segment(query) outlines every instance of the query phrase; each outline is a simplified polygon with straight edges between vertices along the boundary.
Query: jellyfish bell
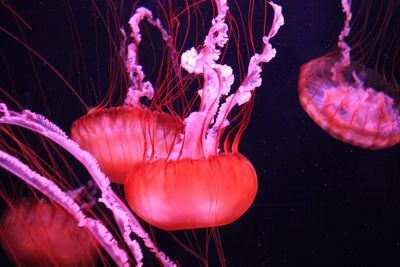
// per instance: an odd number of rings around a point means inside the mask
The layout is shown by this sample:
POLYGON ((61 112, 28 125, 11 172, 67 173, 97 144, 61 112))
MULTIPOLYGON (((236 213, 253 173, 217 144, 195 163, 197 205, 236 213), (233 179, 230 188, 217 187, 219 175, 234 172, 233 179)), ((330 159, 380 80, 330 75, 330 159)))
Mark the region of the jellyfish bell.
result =
MULTIPOLYGON (((380 149, 392 146, 400 142, 400 113, 393 98, 381 91, 376 91, 373 87, 365 86, 365 80, 369 80, 370 74, 365 70, 357 71, 352 65, 336 74, 342 77, 333 79, 332 71, 338 59, 334 56, 328 56, 315 59, 301 66, 299 83, 300 99, 301 104, 308 114, 316 123, 333 137, 356 146, 371 149, 380 149)), ((375 81, 370 85, 379 83, 375 81)))
POLYGON ((3 213, 0 224, 0 240, 3 247, 11 258, 15 259, 15 262, 22 266, 95 266, 98 256, 97 249, 97 244, 86 229, 79 227, 74 219, 60 207, 42 200, 24 198, 11 206, 3 213))
POLYGON ((126 198, 131 207, 142 219, 159 228, 167 230, 177 230, 210 227, 228 224, 236 220, 249 208, 255 197, 257 190, 257 175, 249 160, 239 153, 223 153, 218 155, 206 158, 192 159, 185 159, 174 161, 158 160, 151 163, 138 163, 129 174, 124 186, 126 198))
MULTIPOLYGON (((384 71, 389 68, 390 76, 377 72, 378 66, 377 60, 373 69, 360 63, 366 57, 371 55, 361 56, 356 53, 363 43, 358 42, 353 51, 344 39, 350 34, 351 5, 349 1, 343 0, 342 4, 346 17, 344 28, 339 37, 338 50, 321 57, 312 60, 301 67, 299 77, 299 96, 302 107, 317 124, 333 137, 350 144, 364 148, 373 149, 382 149, 398 144, 400 140, 400 109, 398 105, 399 85, 395 79, 397 74, 393 75, 396 69, 396 59, 393 60, 393 64, 384 63, 384 71), (357 55, 360 59, 356 60, 357 55)), ((392 23, 396 22, 392 13, 399 6, 388 5, 388 9, 394 8, 383 15, 391 15, 384 19, 385 25, 393 19, 392 23)), ((373 38, 384 39, 385 34, 373 35, 373 38)), ((390 40, 390 46, 397 41, 390 40)), ((375 43, 378 49, 383 49, 375 43)))
POLYGON ((142 108, 125 107, 121 106, 92 112, 77 120, 73 124, 71 128, 71 139, 77 142, 84 149, 90 152, 97 160, 103 172, 115 183, 123 184, 127 174, 136 163, 146 160, 155 155, 166 155, 170 151, 182 128, 182 123, 179 119, 172 117, 165 113, 155 112, 142 108), (153 155, 149 155, 145 152, 149 150, 153 151, 153 155))

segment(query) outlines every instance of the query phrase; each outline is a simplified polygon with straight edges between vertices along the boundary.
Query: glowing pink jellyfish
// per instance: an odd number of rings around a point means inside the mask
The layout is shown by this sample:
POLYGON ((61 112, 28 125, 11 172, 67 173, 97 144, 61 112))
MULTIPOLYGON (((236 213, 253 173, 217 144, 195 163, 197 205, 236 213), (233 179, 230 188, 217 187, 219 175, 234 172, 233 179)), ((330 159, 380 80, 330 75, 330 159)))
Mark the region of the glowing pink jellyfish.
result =
POLYGON ((229 125, 228 115, 235 106, 242 105, 251 99, 251 92, 261 84, 259 64, 272 60, 276 52, 268 42, 283 23, 280 7, 271 3, 276 13, 269 35, 263 38, 264 48, 261 54, 254 55, 250 61, 247 74, 238 90, 230 92, 234 79, 232 67, 217 63, 221 53, 219 49, 223 47, 228 40, 228 26, 224 21, 229 7, 222 1, 217 4, 218 16, 214 18, 212 25, 201 49, 192 48, 181 55, 181 66, 188 72, 203 76, 204 84, 198 91, 200 98, 199 110, 191 112, 186 118, 175 117, 158 111, 152 112, 142 105, 140 100, 144 97, 151 99, 154 94, 153 87, 149 81, 144 81, 144 75, 137 61, 137 46, 140 42, 139 25, 140 21, 146 18, 159 28, 165 41, 170 43, 170 37, 147 9, 139 8, 130 21, 134 43, 128 47, 127 66, 132 82, 125 100, 125 106, 91 113, 75 122, 72 128, 72 139, 98 159, 101 167, 113 182, 123 183, 127 201, 136 214, 149 223, 165 230, 178 230, 217 226, 231 223, 237 219, 249 208, 255 197, 257 190, 257 176, 250 162, 238 152, 238 138, 233 141, 232 149, 226 141, 223 148, 220 147, 224 129, 229 125))
POLYGON ((1 242, 8 253, 19 266, 95 266, 98 257, 97 244, 86 229, 79 227, 71 216, 58 206, 50 204, 45 201, 37 201, 24 198, 10 208, 3 214, 1 223, 0 234, 1 242))
MULTIPOLYGON (((400 142, 400 109, 398 105, 399 85, 396 81, 398 64, 397 60, 399 53, 395 53, 394 59, 387 58, 375 60, 375 67, 368 69, 361 61, 375 56, 373 49, 379 50, 377 57, 384 57, 385 49, 394 49, 398 51, 397 37, 383 31, 392 31, 390 26, 399 27, 394 15, 399 5, 398 1, 389 1, 385 13, 381 5, 378 18, 366 14, 363 18, 358 17, 355 23, 359 23, 363 29, 356 33, 359 37, 363 34, 367 37, 356 43, 354 52, 344 40, 350 33, 350 21, 352 17, 350 0, 342 0, 343 11, 346 15, 343 29, 339 36, 338 50, 321 57, 312 60, 301 67, 299 78, 299 91, 300 103, 311 118, 322 128, 332 136, 340 140, 362 148, 379 149, 390 147, 400 142), (379 64, 383 65, 382 73, 378 73, 379 64), (372 24, 368 24, 368 20, 374 20, 372 24), (359 60, 352 60, 353 56, 359 58, 359 60), (364 47, 365 50, 360 52, 360 47, 364 47), (374 21, 381 18, 381 23, 374 21), (391 74, 385 75, 388 69, 391 74)), ((371 9, 372 3, 362 2, 362 8, 371 9)))
MULTIPOLYGON (((122 51, 131 83, 123 106, 104 110, 96 110, 75 122, 72 131, 73 140, 56 125, 45 118, 28 110, 17 112, 9 109, 5 103, 0 104, 0 124, 4 125, 3 131, 10 134, 8 125, 15 125, 36 133, 42 138, 47 138, 64 149, 84 166, 91 177, 98 193, 90 193, 85 197, 88 186, 79 187, 74 190, 64 191, 60 184, 47 177, 48 173, 45 168, 37 167, 40 173, 29 166, 40 161, 29 165, 11 154, 18 150, 0 151, 0 166, 27 183, 69 213, 79 226, 85 228, 119 266, 129 266, 132 254, 137 265, 142 265, 142 246, 152 251, 163 266, 175 266, 174 262, 158 249, 124 201, 112 190, 110 180, 124 185, 127 202, 136 214, 149 223, 164 229, 190 229, 231 223, 244 213, 253 201, 257 188, 257 178, 251 163, 237 151, 239 139, 248 121, 248 116, 244 120, 231 146, 223 131, 230 123, 228 115, 234 107, 240 106, 251 100, 253 90, 261 85, 261 65, 275 57, 276 51, 269 42, 284 23, 280 6, 270 2, 274 10, 274 18, 268 35, 263 37, 263 50, 251 57, 246 74, 239 87, 231 92, 231 87, 234 81, 233 70, 230 66, 218 63, 222 49, 229 39, 228 26, 225 21, 228 10, 227 0, 215 1, 217 13, 201 47, 192 48, 180 55, 180 66, 192 75, 203 76, 203 84, 197 92, 200 102, 198 110, 189 112, 185 118, 177 117, 172 105, 168 105, 169 114, 161 108, 155 112, 143 106, 142 98, 152 99, 154 95, 153 85, 147 81, 138 60, 138 47, 141 40, 139 24, 144 18, 160 31, 163 39, 174 55, 172 38, 147 8, 137 8, 130 21, 132 43, 122 51), (112 213, 118 231, 103 221, 91 209, 95 203, 101 203, 112 213), (151 182, 162 178, 162 183, 151 182)), ((36 203, 33 216, 42 216, 41 205, 36 203)), ((31 155, 36 153, 22 146, 21 155, 31 155)), ((46 234, 53 235, 50 226, 46 234)), ((50 261, 55 259, 55 254, 51 254, 50 261)), ((15 139, 11 133, 8 138, 15 139)), ((4 223, 9 222, 6 215, 4 223)), ((170 60, 177 62, 177 57, 170 60)))

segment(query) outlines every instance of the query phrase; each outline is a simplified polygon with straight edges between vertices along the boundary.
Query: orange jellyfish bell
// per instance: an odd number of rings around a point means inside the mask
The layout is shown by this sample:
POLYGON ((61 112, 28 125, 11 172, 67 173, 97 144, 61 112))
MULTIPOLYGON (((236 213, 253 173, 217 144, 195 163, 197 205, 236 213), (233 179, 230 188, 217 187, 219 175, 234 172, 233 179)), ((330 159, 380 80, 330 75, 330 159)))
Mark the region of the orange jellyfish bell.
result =
POLYGON ((7 209, 1 218, 0 237, 1 243, 11 258, 13 258, 18 265, 23 266, 95 266, 97 259, 97 247, 95 242, 86 229, 78 227, 77 222, 63 210, 60 207, 52 205, 43 201, 36 201, 24 199, 23 200, 7 209))
MULTIPOLYGON (((359 147, 370 149, 382 149, 400 143, 400 109, 394 97, 387 93, 400 90, 397 83, 389 80, 382 74, 376 72, 377 66, 372 70, 358 63, 351 63, 350 48, 344 40, 350 32, 349 23, 352 15, 350 9, 350 1, 342 0, 342 4, 346 17, 344 28, 339 36, 338 51, 312 60, 301 67, 299 77, 299 96, 301 105, 311 118, 322 128, 334 138, 359 147)), ((381 33, 372 35, 368 29, 368 35, 378 38, 386 35, 381 33)), ((386 25, 390 20, 390 16, 384 18, 386 25)), ((385 51, 384 47, 379 47, 379 51, 385 51)), ((397 55, 397 47, 395 47, 397 55)), ((390 68, 394 68, 393 64, 390 68)))
POLYGON ((182 126, 181 121, 166 114, 156 112, 152 112, 146 109, 127 107, 118 107, 92 112, 74 122, 71 129, 71 139, 75 141, 84 149, 91 153, 97 160, 101 169, 110 179, 114 183, 123 183, 130 169, 138 162, 149 159, 157 153, 157 155, 163 155, 168 154, 182 126), (154 154, 145 154, 150 149, 154 154))
POLYGON ((126 198, 131 207, 142 219, 159 228, 167 230, 188 229, 223 225, 231 223, 241 216, 250 206, 254 199, 257 191, 257 175, 251 163, 242 155, 238 153, 226 153, 216 156, 198 159, 186 159, 175 161, 158 160, 152 163, 138 163, 129 174, 125 184, 125 192, 126 198))

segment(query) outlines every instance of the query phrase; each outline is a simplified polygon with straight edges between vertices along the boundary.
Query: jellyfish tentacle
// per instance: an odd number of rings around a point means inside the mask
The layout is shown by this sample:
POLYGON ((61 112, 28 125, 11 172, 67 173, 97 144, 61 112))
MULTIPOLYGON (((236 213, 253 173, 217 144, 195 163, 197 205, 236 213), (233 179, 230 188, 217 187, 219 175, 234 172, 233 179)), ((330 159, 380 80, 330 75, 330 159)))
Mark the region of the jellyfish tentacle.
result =
POLYGON ((234 79, 232 68, 230 66, 217 63, 220 55, 220 51, 217 47, 221 48, 226 44, 228 36, 228 25, 224 22, 228 8, 226 1, 216 1, 218 9, 218 15, 212 20, 212 25, 204 41, 204 47, 198 51, 194 47, 183 53, 181 57, 181 66, 190 73, 201 74, 204 76, 204 84, 202 88, 197 91, 201 99, 201 104, 198 112, 192 112, 185 120, 185 138, 191 140, 198 140, 198 142, 187 142, 183 144, 183 153, 179 152, 169 158, 176 158, 176 154, 181 158, 195 158, 206 157, 218 154, 218 140, 217 136, 220 131, 229 125, 229 121, 225 118, 235 105, 241 105, 249 101, 253 90, 261 85, 261 63, 266 63, 276 56, 276 51, 269 42, 271 38, 275 36, 279 29, 284 23, 284 19, 281 6, 269 1, 274 10, 274 17, 272 26, 267 36, 263 37, 264 46, 262 52, 251 57, 247 74, 239 88, 233 94, 229 95, 234 79), (221 96, 227 96, 225 103, 221 103, 221 96), (216 116, 215 120, 212 119, 216 116))
MULTIPOLYGON (((144 7, 139 7, 135 12, 135 14, 130 18, 129 23, 131 30, 131 37, 133 38, 133 42, 127 46, 127 50, 126 53, 121 53, 125 61, 125 66, 131 81, 131 85, 128 89, 124 102, 124 106, 137 107, 141 107, 141 98, 145 97, 150 101, 154 95, 154 89, 152 83, 148 81, 143 82, 145 75, 142 70, 142 66, 138 63, 138 46, 141 41, 141 37, 139 23, 146 18, 148 22, 159 30, 163 39, 170 50, 172 54, 171 58, 175 71, 179 68, 176 55, 176 50, 173 44, 172 39, 168 32, 162 25, 159 19, 154 19, 151 11, 144 7)), ((121 31, 126 40, 126 35, 123 29, 121 31)))

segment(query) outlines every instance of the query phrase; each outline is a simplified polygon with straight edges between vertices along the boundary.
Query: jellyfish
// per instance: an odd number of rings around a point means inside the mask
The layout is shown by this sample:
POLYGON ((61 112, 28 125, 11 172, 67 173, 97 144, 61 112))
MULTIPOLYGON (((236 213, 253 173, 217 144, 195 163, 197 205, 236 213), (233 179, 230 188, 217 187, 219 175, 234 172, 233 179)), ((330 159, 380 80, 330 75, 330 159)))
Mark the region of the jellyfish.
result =
POLYGON ((11 257, 15 257, 15 262, 22 266, 95 266, 97 259, 97 244, 86 229, 78 227, 74 219, 64 210, 57 205, 53 205, 43 200, 38 202, 34 199, 24 198, 13 204, 12 207, 8 208, 2 216, 0 224, 0 239, 5 249, 11 257))
POLYGON ((302 107, 313 120, 332 137, 358 147, 375 150, 390 147, 400 142, 400 118, 399 97, 398 70, 398 34, 383 32, 398 29, 398 20, 395 15, 399 7, 398 1, 387 1, 386 6, 380 2, 378 8, 369 1, 362 2, 359 8, 367 10, 366 14, 361 12, 354 20, 355 42, 352 49, 345 39, 351 32, 350 22, 352 18, 351 1, 341 0, 343 11, 346 15, 343 29, 340 34, 336 50, 326 55, 312 60, 301 67, 299 77, 299 96, 302 107), (378 15, 368 14, 375 9, 380 11, 378 15), (391 50, 397 51, 390 57, 391 50))
POLYGON ((272 60, 276 52, 268 42, 283 24, 280 7, 271 3, 275 11, 275 16, 272 27, 268 35, 263 38, 264 48, 261 54, 254 55, 250 61, 247 74, 237 91, 231 92, 231 87, 234 81, 233 71, 231 67, 217 63, 223 47, 228 40, 228 26, 225 21, 228 8, 225 1, 217 2, 218 15, 214 18, 212 26, 204 40, 204 47, 200 49, 192 48, 182 54, 180 64, 187 72, 203 76, 204 83, 198 91, 200 102, 199 109, 182 118, 158 111, 152 111, 142 105, 141 98, 151 99, 154 94, 153 84, 143 80, 145 76, 137 62, 137 48, 140 41, 139 23, 145 18, 161 31, 163 38, 171 48, 170 37, 166 31, 147 9, 140 8, 130 20, 133 42, 127 47, 126 68, 131 79, 131 84, 124 102, 124 106, 90 113, 74 123, 71 130, 73 139, 98 159, 101 167, 113 182, 123 183, 126 198, 130 206, 138 216, 153 225, 166 230, 177 230, 210 227, 228 224, 236 220, 249 208, 255 197, 257 190, 257 175, 249 160, 238 152, 239 135, 230 146, 228 137, 222 149, 220 145, 224 130, 229 125, 228 114, 237 105, 243 105, 251 99, 251 92, 261 84, 259 64, 272 60))
MULTIPOLYGON (((276 53, 270 42, 284 22, 280 6, 270 3, 274 11, 271 29, 262 39, 262 50, 251 57, 237 89, 230 89, 234 83, 233 69, 222 61, 230 56, 224 55, 224 46, 235 36, 230 34, 226 20, 228 12, 228 1, 215 1, 216 12, 202 45, 190 48, 185 52, 176 49, 175 34, 171 34, 148 8, 137 8, 129 23, 131 34, 126 37, 125 30, 121 29, 123 40, 120 51, 129 81, 126 96, 122 105, 106 108, 101 104, 73 123, 70 135, 45 117, 22 107, 17 104, 18 112, 11 108, 15 103, 0 103, 0 117, 1 133, 6 137, 0 141, 0 166, 29 186, 29 190, 39 192, 35 200, 49 199, 55 205, 69 214, 76 225, 88 232, 97 243, 98 250, 102 250, 119 266, 128 266, 134 263, 141 267, 147 251, 152 253, 162 266, 176 266, 175 262, 160 250, 142 225, 140 218, 151 225, 168 230, 190 229, 219 226, 233 222, 247 210, 254 199, 257 189, 257 178, 255 170, 248 159, 240 153, 238 148, 241 135, 248 124, 254 90, 261 85, 261 65, 273 59, 276 53), (144 19, 160 32, 167 47, 173 81, 167 73, 164 88, 156 88, 147 80, 138 59, 141 37, 139 25, 144 19), (96 193, 89 197, 90 201, 83 201, 73 185, 80 182, 73 169, 66 164, 66 177, 53 169, 61 163, 69 163, 64 158, 64 153, 81 165, 96 188, 96 193), (49 157, 49 164, 44 161, 38 151, 29 147, 31 143, 30 132, 44 145, 44 154, 49 157), (194 91, 194 97, 188 101, 189 82, 200 81, 202 85, 194 91), (118 191, 120 184, 124 191, 123 195, 118 191)), ((2 28, 4 32, 17 41, 17 38, 2 28)), ((34 50, 24 46, 34 54, 42 59, 34 50)), ((77 95, 77 91, 69 85, 72 93, 77 95)), ((82 191, 88 190, 88 186, 84 185, 82 191)), ((12 209, 18 205, 10 203, 12 209)))

